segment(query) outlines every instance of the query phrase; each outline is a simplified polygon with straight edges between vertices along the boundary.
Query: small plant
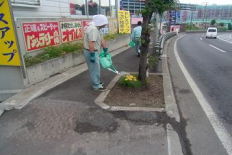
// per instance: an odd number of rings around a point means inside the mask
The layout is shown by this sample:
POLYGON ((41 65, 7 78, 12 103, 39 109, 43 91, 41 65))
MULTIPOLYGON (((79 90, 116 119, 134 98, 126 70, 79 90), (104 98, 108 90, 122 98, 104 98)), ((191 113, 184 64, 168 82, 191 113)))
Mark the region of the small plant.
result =
POLYGON ((148 64, 149 68, 153 68, 156 67, 159 61, 159 59, 157 55, 150 55, 148 58, 148 64))
POLYGON ((121 86, 134 88, 138 88, 142 87, 142 85, 141 81, 138 80, 136 76, 130 75, 125 75, 124 77, 123 75, 119 81, 119 83, 121 86))

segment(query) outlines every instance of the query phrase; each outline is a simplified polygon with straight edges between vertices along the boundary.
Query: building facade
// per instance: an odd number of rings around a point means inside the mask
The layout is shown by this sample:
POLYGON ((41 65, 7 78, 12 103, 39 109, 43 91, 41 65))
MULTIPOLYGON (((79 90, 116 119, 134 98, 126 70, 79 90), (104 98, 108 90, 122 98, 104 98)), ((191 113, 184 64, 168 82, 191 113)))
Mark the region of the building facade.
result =
POLYGON ((67 17, 81 18, 91 16, 97 14, 103 14, 110 17, 115 17, 118 4, 118 0, 11 0, 11 1, 13 8, 14 16, 17 18, 21 18, 42 17, 40 18, 49 17, 56 17, 60 18, 64 17, 69 18, 67 17))

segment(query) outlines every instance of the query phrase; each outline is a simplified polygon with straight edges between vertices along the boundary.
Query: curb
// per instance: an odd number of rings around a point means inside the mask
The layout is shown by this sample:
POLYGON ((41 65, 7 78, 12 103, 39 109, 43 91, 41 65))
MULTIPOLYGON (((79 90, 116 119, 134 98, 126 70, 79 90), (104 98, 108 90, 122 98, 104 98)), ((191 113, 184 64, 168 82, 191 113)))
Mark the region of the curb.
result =
MULTIPOLYGON (((163 52, 163 56, 161 56, 162 60, 162 65, 164 76, 163 85, 164 89, 165 105, 165 109, 167 114, 170 118, 174 118, 179 124, 180 121, 180 116, 179 112, 175 98, 173 90, 173 88, 170 76, 170 72, 168 66, 167 59, 168 59, 167 55, 167 51, 168 43, 166 43, 163 52)), ((171 155, 183 155, 182 147, 181 144, 180 139, 177 133, 173 128, 171 124, 168 123, 166 126, 167 134, 168 150, 168 154, 171 155)), ((169 42, 170 40, 166 41, 169 42)))
MULTIPOLYGON (((107 96, 115 85, 122 75, 126 74, 127 73, 122 73, 117 75, 116 75, 112 81, 111 79, 111 81, 107 87, 107 91, 103 92, 96 98, 94 102, 103 109, 111 111, 139 111, 156 112, 163 112, 166 110, 163 108, 158 108, 142 107, 136 107, 132 106, 134 107, 118 106, 111 106, 104 103, 105 100, 107 96)), ((150 73, 150 75, 164 75, 161 73, 150 73)), ((132 74, 136 72, 130 72, 132 74)))
MULTIPOLYGON (((24 89, 19 93, 11 97, 4 101, 0 104, 0 116, 2 115, 5 110, 20 109, 27 105, 30 101, 38 97, 49 90, 55 87, 72 78, 78 75, 87 70, 87 66, 86 63, 70 68, 64 72, 58 75, 56 75, 43 81, 24 89)), ((123 52, 128 49, 129 49, 129 47, 125 45, 126 46, 117 49, 111 52, 112 57, 123 52)))

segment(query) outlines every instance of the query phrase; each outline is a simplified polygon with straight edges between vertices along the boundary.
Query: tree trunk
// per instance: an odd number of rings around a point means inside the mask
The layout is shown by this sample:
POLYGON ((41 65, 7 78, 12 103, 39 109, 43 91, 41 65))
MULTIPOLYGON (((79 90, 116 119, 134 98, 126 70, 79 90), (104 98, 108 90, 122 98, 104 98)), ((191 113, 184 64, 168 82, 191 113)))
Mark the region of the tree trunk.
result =
POLYGON ((152 11, 150 14, 149 14, 144 15, 143 13, 143 22, 142 26, 141 43, 142 41, 141 48, 141 53, 139 65, 139 73, 138 78, 144 85, 146 82, 146 71, 148 68, 147 57, 149 48, 150 38, 150 34, 149 25, 152 15, 152 11))

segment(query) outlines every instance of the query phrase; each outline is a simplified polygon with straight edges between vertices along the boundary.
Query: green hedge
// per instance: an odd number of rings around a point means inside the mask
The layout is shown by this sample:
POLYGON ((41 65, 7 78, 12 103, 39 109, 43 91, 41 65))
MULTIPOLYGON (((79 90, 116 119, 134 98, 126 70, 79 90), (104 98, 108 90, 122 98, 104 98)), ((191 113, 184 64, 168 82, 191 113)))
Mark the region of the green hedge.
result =
MULTIPOLYGON (((27 67, 30 66, 55 58, 65 55, 65 54, 75 52, 73 53, 78 53, 82 52, 83 46, 82 40, 78 42, 74 43, 65 43, 58 46, 51 46, 44 49, 44 52, 35 56, 31 56, 27 54, 24 56, 25 64, 27 67)), ((104 39, 107 40, 112 40, 123 34, 119 34, 115 33, 117 34, 108 34, 104 36, 104 39)))
POLYGON ((121 34, 115 33, 113 34, 106 34, 104 37, 105 40, 111 40, 115 39, 120 36, 122 35, 126 35, 125 34, 121 34))
POLYGON ((27 66, 31 66, 48 60, 62 56, 68 53, 81 53, 83 48, 83 44, 82 42, 79 42, 75 43, 65 43, 58 46, 51 46, 44 49, 44 52, 33 57, 32 56, 26 55, 24 57, 26 67, 27 66))

